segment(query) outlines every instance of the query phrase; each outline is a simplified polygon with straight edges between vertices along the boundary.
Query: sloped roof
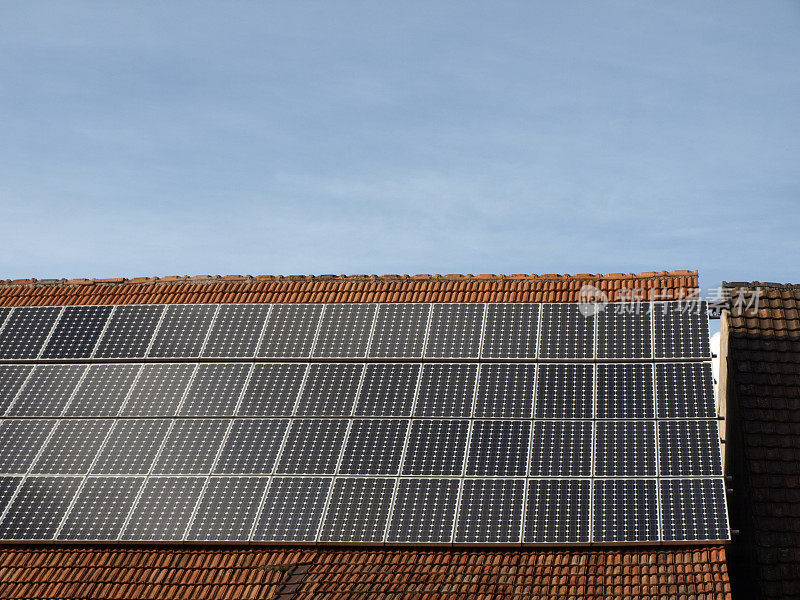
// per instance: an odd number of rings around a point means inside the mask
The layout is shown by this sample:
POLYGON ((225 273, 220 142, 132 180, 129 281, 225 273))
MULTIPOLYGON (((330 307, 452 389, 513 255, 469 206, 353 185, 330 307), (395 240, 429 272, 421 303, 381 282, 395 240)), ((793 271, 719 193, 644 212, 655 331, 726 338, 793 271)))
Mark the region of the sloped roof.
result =
POLYGON ((737 296, 740 289, 744 290, 746 299, 759 287, 761 291, 758 313, 733 307, 729 321, 728 398, 733 430, 738 433, 734 448, 740 450, 734 454, 734 501, 731 507, 733 526, 742 528, 742 535, 734 539, 738 567, 732 570, 739 586, 754 598, 800 598, 800 286, 753 282, 724 284, 737 296))

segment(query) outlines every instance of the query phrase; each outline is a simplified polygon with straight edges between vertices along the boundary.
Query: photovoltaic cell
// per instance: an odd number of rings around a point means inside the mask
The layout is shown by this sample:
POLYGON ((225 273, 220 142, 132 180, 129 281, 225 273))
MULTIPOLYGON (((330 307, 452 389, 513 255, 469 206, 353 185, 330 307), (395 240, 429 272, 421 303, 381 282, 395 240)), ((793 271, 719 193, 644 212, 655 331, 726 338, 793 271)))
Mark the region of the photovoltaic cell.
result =
POLYGON ((0 307, 0 330, 1 332, 3 326, 6 319, 10 314, 12 309, 9 307, 0 307))
POLYGON ((362 475, 393 475, 399 472, 402 451, 408 427, 408 421, 392 419, 370 420, 353 420, 343 454, 339 472, 343 474, 362 475))
POLYGON ((532 417, 535 385, 536 365, 519 363, 517 364, 484 364, 480 366, 478 389, 476 399, 474 416, 478 418, 528 418, 532 417))
POLYGON ((276 541, 309 542, 314 541, 323 515, 326 500, 333 478, 317 477, 273 477, 267 490, 264 503, 253 537, 254 541, 276 541))
POLYGON ((334 474, 339 456, 346 437, 348 422, 344 420, 300 419, 292 422, 284 447, 276 468, 276 473, 285 474, 334 474))
POLYGON ((594 316, 585 316, 581 313, 578 304, 542 304, 541 327, 539 345, 539 358, 550 359, 564 359, 577 358, 586 359, 594 357, 594 316))
POLYGON ((181 416, 203 417, 216 416, 230 416, 234 415, 239 399, 244 390, 245 384, 251 365, 247 363, 224 363, 216 364, 199 364, 191 382, 185 398, 179 410, 181 416))
POLYGON ((378 358, 422 358, 425 336, 430 310, 430 305, 421 303, 409 303, 407 304, 378 304, 377 313, 373 335, 368 356, 378 358))
POLYGON ((590 501, 591 480, 563 479, 536 479, 528 481, 528 489, 525 522, 524 542, 532 544, 541 543, 589 543, 590 501))
POLYGON ((457 506, 459 479, 436 479, 432 478, 416 479, 399 479, 397 493, 392 509, 392 514, 388 530, 388 543, 449 543, 452 537, 457 506))
POLYGON ((0 359, 32 359, 38 357, 43 346, 61 311, 61 307, 16 307, 6 321, 0 333, 0 359))
POLYGON ((725 501, 725 491, 723 479, 661 479, 659 483, 661 500, 663 541, 725 540, 730 538, 725 501))
POLYGON ((415 416, 428 417, 471 417, 478 368, 477 364, 465 364, 426 364, 422 365, 421 379, 415 411, 415 416))
POLYGON ((119 419, 115 424, 96 460, 92 468, 92 473, 107 475, 115 474, 144 475, 148 473, 152 465, 170 426, 171 421, 164 419, 119 419))
POLYGON ((703 421, 666 421, 658 423, 660 472, 660 476, 707 475, 722 475, 722 471, 720 455, 720 441, 717 421, 711 420, 703 421))
POLYGON ((22 480, 21 476, 16 477, 10 476, 0 476, 0 515, 2 515, 6 507, 11 500, 17 487, 22 480))
POLYGON ((535 358, 537 349, 537 334, 539 315, 539 305, 530 303, 502 303, 500 304, 487 304, 487 311, 482 353, 482 357, 499 359, 510 358, 535 358))
POLYGON ((592 417, 594 367, 590 364, 539 364, 536 396, 534 414, 534 418, 553 419, 583 419, 592 417))
POLYGON ((484 304, 452 304, 438 303, 433 305, 425 356, 431 358, 449 358, 453 359, 478 358, 480 349, 481 333, 483 322, 484 304))
POLYGON ((365 357, 372 324, 376 310, 376 304, 327 304, 325 308, 313 352, 313 357, 321 357, 338 358, 351 357, 356 358, 365 357))
POLYGON ((464 479, 455 535, 455 543, 520 543, 522 519, 524 506, 524 479, 464 479))
POLYGON ((31 540, 53 538, 70 504, 82 481, 82 477, 42 477, 30 476, 23 481, 0 524, 0 539, 31 540))
POLYGON ((715 396, 712 370, 710 361, 700 363, 665 363, 656 365, 656 378, 658 414, 659 418, 712 418, 716 416, 715 396))
POLYGON ((395 480, 388 478, 363 478, 349 477, 336 479, 333 487, 327 512, 319 537, 320 541, 358 542, 379 542, 383 540, 386 525, 389 515, 395 480))
POLYGON ((33 368, 31 365, 0 365, 0 415, 4 414, 13 401, 15 397, 33 368))
POLYGON ((203 357, 218 358, 231 358, 236 357, 243 358, 255 356, 258 344, 267 319, 270 305, 266 304, 239 305, 235 304, 222 304, 219 308, 207 341, 202 353, 203 357))
POLYGON ((94 353, 94 358, 144 358, 160 320, 165 307, 161 305, 131 305, 129 306, 116 306, 109 320, 108 325, 100 340, 94 353))
POLYGON ((330 364, 311 364, 308 373, 305 385, 300 396, 296 412, 300 416, 350 416, 357 394, 362 371, 364 365, 349 363, 332 363, 330 364))
POLYGON ((60 416, 70 399, 86 367, 85 365, 36 365, 8 411, 8 416, 60 416))
POLYGON ((694 300, 681 302, 655 302, 654 307, 655 329, 655 348, 656 358, 710 358, 711 354, 710 349, 709 326, 707 305, 705 301, 694 300))
POLYGON ((121 408, 140 367, 139 365, 119 364, 94 364, 88 366, 84 376, 65 411, 63 416, 92 417, 116 416, 121 408))
POLYGON ((166 438, 163 448, 157 459, 152 471, 155 474, 196 474, 209 473, 212 469, 213 463, 225 436, 229 424, 229 420, 217 419, 176 419, 166 438))
POLYGON ((601 480, 594 481, 593 542, 650 542, 657 541, 659 537, 658 525, 656 481, 647 479, 625 480, 601 480))
POLYGON ((173 358, 187 358, 198 357, 202 348, 212 323, 217 306, 213 305, 173 305, 167 306, 151 347, 148 352, 148 357, 173 358))
POLYGON ((356 416, 409 416, 411 412, 420 369, 420 364, 402 364, 384 363, 382 364, 366 364, 363 382, 356 404, 355 411, 356 416))
POLYGON ((113 424, 113 420, 105 419, 61 420, 30 471, 39 474, 80 474, 87 473, 91 465, 113 424))
POLYGON ((56 423, 54 420, 45 420, 25 419, 23 420, 6 420, 0 421, 0 473, 25 473, 44 444, 56 423))
POLYGON ((403 475, 462 475, 469 429, 469 420, 429 420, 413 420, 406 450, 403 468, 403 475))
POLYGON ((269 315, 257 356, 263 358, 306 358, 310 356, 315 335, 318 329, 323 305, 319 304, 274 304, 269 315))
POLYGON ((271 473, 274 467, 281 444, 289 424, 288 420, 246 419, 234 421, 221 452, 214 469, 214 473, 237 474, 266 474, 271 473))
POLYGON ((42 358, 49 359, 87 358, 91 356, 100 335, 112 310, 112 306, 68 306, 63 309, 62 314, 51 335, 42 353, 42 358))
POLYGON ((125 521, 144 482, 145 477, 88 477, 78 494, 57 537, 66 540, 113 540, 118 539, 125 521))
POLYGON ((610 303, 598 316, 598 331, 597 354, 598 358, 646 359, 652 357, 652 335, 650 305, 633 302, 610 303))
POLYGON ((249 539, 251 530, 256 518, 260 504, 269 480, 264 477, 211 477, 203 493, 195 516, 188 532, 187 539, 192 540, 225 541, 245 541, 249 539))
POLYGON ((253 366, 253 370, 245 390, 238 412, 238 416, 291 416, 308 367, 304 364, 294 363, 274 363, 270 364, 258 363, 253 366))
POLYGON ((531 455, 531 476, 563 477, 568 476, 591 476, 591 461, 592 423, 584 421, 535 421, 534 425, 531 455))
POLYGON ((655 423, 651 421, 599 421, 596 425, 595 476, 656 476, 655 443, 655 423))
POLYGON ((133 509, 121 539, 154 541, 167 540, 181 540, 189 523, 205 482, 206 477, 150 477, 147 481, 133 509))
POLYGON ((467 460, 466 475, 493 476, 525 476, 527 471, 527 464, 530 435, 530 422, 518 421, 474 421, 467 460))
POLYGON ((120 416, 146 417, 166 417, 175 415, 196 367, 194 364, 146 364, 141 367, 139 375, 124 406, 121 411, 120 416))
POLYGON ((609 364, 597 364, 597 418, 604 419, 630 419, 655 418, 655 414, 652 365, 644 363, 609 364))

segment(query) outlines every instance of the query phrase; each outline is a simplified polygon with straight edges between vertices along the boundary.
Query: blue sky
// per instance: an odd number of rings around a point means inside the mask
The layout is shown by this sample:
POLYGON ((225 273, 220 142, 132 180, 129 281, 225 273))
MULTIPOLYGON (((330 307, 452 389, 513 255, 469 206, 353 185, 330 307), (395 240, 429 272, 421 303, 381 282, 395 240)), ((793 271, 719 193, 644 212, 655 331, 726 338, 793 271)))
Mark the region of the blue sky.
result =
POLYGON ((0 11, 0 277, 88 277, 190 274, 422 273, 575 273, 700 268, 704 287, 726 280, 800 281, 800 4, 796 2, 461 2, 456 2, 88 3, 5 3, 0 11))

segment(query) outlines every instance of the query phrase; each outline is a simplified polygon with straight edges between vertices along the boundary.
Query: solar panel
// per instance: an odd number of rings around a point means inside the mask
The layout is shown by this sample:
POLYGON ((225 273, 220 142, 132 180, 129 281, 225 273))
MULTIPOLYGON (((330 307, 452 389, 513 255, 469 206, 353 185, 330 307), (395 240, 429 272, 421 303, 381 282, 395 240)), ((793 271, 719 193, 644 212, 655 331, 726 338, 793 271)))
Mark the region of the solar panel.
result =
POLYGON ((378 358, 421 358, 423 353, 426 331, 429 318, 430 304, 414 303, 406 304, 378 304, 374 328, 368 356, 378 358))
POLYGON ((258 474, 271 473, 274 467, 281 444, 289 425, 289 420, 245 419, 236 419, 233 424, 214 468, 214 473, 237 474, 258 474))
POLYGON ((255 364, 243 395, 238 411, 238 416, 289 416, 293 412, 304 377, 308 368, 306 364, 268 364, 261 363, 255 364))
POLYGON ((655 431, 655 423, 651 421, 598 421, 596 425, 595 470, 595 476, 651 476, 656 475, 655 431))
POLYGON ((36 456, 43 446, 55 425, 57 421, 51 420, 40 420, 28 419, 12 420, 0 420, 0 473, 10 474, 17 473, 23 474, 27 472, 36 456))
POLYGON ((552 364, 540 363, 538 367, 538 375, 534 414, 534 418, 553 419, 579 419, 592 417, 592 411, 594 380, 594 366, 590 364, 552 364))
POLYGON ((121 537, 125 540, 145 540, 149 541, 172 540, 182 540, 205 483, 206 477, 171 477, 150 477, 143 488, 129 516, 121 537))
POLYGON ((88 477, 81 488, 57 536, 60 540, 80 540, 97 541, 118 539, 126 519, 136 499, 138 493, 145 481, 145 477, 88 477))
POLYGON ((402 470, 404 475, 461 475, 464 467, 469 429, 469 420, 429 420, 413 420, 411 427, 402 470))
POLYGON ((44 540, 53 538, 70 504, 82 481, 82 477, 66 477, 30 476, 23 480, 0 523, 0 539, 19 540, 44 540))
POLYGON ((94 358, 140 358, 145 357, 151 341, 159 323, 165 307, 161 305, 132 305, 130 306, 116 306, 108 322, 106 329, 101 338, 94 353, 94 358))
POLYGON ((478 369, 476 364, 461 364, 426 364, 422 365, 420 386, 414 414, 421 417, 471 417, 478 369))
POLYGON ((117 364, 94 364, 88 366, 84 376, 77 388, 71 401, 64 412, 64 416, 89 417, 107 417, 117 415, 121 408, 140 367, 139 365, 117 364))
POLYGON ((433 306, 425 353, 425 357, 452 359, 479 358, 481 335, 483 323, 484 304, 442 304, 433 304, 433 306))
POLYGON ((231 304, 220 305, 206 343, 202 353, 203 357, 218 358, 247 358, 255 356, 258 344, 268 316, 270 305, 264 304, 243 305, 231 304))
POLYGON ((584 316, 577 304, 542 304, 542 312, 539 345, 539 358, 548 359, 588 359, 594 357, 595 321, 595 316, 584 316))
POLYGON ((528 418, 532 417, 535 385, 536 364, 483 364, 480 368, 479 380, 475 406, 474 416, 480 418, 528 418))
POLYGON ((139 417, 166 417, 175 415, 194 372, 197 366, 193 364, 144 364, 125 404, 120 412, 120 416, 139 417))
POLYGON ((318 539, 324 542, 379 542, 383 539, 390 510, 395 480, 390 478, 374 478, 349 477, 336 479, 332 490, 326 515, 318 539))
POLYGON ((148 357, 173 358, 188 358, 199 357, 200 353, 210 329, 217 306, 213 305, 171 305, 166 307, 160 324, 148 353, 148 357))
POLYGON ((662 512, 663 541, 726 540, 730 538, 726 507, 724 481, 718 477, 714 479, 661 479, 659 483, 662 512))
POLYGON ((60 416, 69 401, 85 370, 86 365, 60 365, 36 365, 7 412, 8 416, 60 416))
POLYGON ((343 474, 362 475, 391 475, 399 473, 401 455, 408 427, 408 421, 393 419, 369 420, 353 420, 343 453, 339 472, 343 474))
POLYGON ((458 499, 459 479, 411 478, 399 479, 397 492, 388 529, 387 539, 388 543, 449 543, 452 538, 458 499))
POLYGON ((528 453, 530 437, 530 422, 522 421, 474 421, 472 429, 467 462, 466 474, 484 476, 525 476, 527 472, 528 453))
POLYGON ((5 324, 0 332, 0 359, 32 359, 38 357, 61 311, 61 307, 16 307, 7 318, 5 324))
POLYGON ((1 331, 5 322, 6 318, 10 315, 11 311, 11 307, 0 307, 0 331, 1 331))
POLYGON ((535 476, 557 477, 572 476, 591 476, 592 440, 592 423, 584 421, 535 421, 533 429, 530 475, 535 476))
POLYGON ((588 543, 589 539, 591 481, 587 479, 536 479, 528 481, 527 501, 525 517, 524 543, 536 544, 567 543, 588 543))
POLYGON ((317 304, 276 304, 272 306, 257 354, 261 358, 306 358, 310 355, 316 333, 318 329, 323 305, 317 304))
POLYGON ((383 364, 369 364, 365 366, 364 377, 356 403, 355 416, 409 416, 411 412, 421 365, 406 363, 385 363, 383 364))
POLYGON ((375 316, 376 308, 374 304, 330 304, 325 306, 313 352, 313 357, 346 358, 344 357, 361 358, 365 357, 372 324, 375 316))
POLYGON ((706 302, 696 300, 680 302, 655 302, 654 307, 655 331, 655 358, 711 358, 710 341, 706 302))
POLYGON ((722 475, 722 471, 720 455, 720 440, 717 422, 710 420, 705 421, 666 421, 658 423, 660 472, 661 476, 704 475, 722 475))
POLYGON ((264 477, 226 477, 210 477, 198 506, 197 511, 187 535, 187 539, 209 541, 244 541, 248 540, 269 480, 264 477))
POLYGON ((93 461, 110 430, 113 424, 113 420, 107 419, 83 419, 79 420, 64 420, 59 422, 41 453, 32 467, 30 472, 40 474, 80 474, 87 473, 93 461))
POLYGON ((333 363, 329 364, 310 364, 306 381, 298 402, 296 414, 303 416, 349 416, 352 412, 363 370, 363 366, 359 364, 345 363, 333 363))
POLYGON ((173 424, 168 434, 162 449, 151 471, 156 474, 198 474, 211 472, 214 461, 221 446, 230 422, 223 419, 176 419, 173 424))
POLYGON ((521 530, 524 507, 525 479, 465 479, 463 483, 455 535, 455 543, 508 543, 519 544, 521 540, 521 530))
POLYGON ((116 421, 92 468, 92 473, 107 475, 117 474, 144 475, 148 473, 165 438, 170 425, 172 421, 163 419, 121 419, 116 421))
POLYGON ((15 491, 22 479, 22 477, 0 476, 0 515, 2 515, 13 496, 15 491))
POLYGON ((13 401, 19 390, 34 367, 30 365, 0 365, 0 415, 4 414, 13 401))
POLYGON ((66 306, 63 311, 60 318, 42 352, 42 358, 49 359, 87 358, 91 356, 112 309, 112 306, 66 306))
POLYGON ((597 409, 597 418, 604 419, 651 419, 655 417, 652 364, 634 363, 612 364, 597 364, 597 391, 596 395, 597 409))
POLYGON ((700 363, 670 363, 656 364, 656 379, 658 414, 659 418, 712 418, 716 416, 716 406, 712 370, 710 361, 700 363))
POLYGON ((593 541, 598 543, 613 542, 653 542, 659 540, 656 479, 598 479, 594 481, 593 520, 593 541))
POLYGON ((293 421, 276 468, 276 473, 283 474, 334 474, 341 451, 347 432, 348 424, 347 420, 299 419, 293 421))
POLYGON ((526 358, 532 359, 536 357, 537 345, 537 335, 539 316, 539 305, 527 303, 506 303, 502 304, 487 304, 486 321, 482 352, 482 358, 506 359, 511 358, 521 359, 526 358))
POLYGON ((272 477, 253 535, 253 541, 292 542, 310 542, 315 540, 323 514, 332 479, 327 477, 272 477))
POLYGON ((597 317, 597 354, 598 358, 646 359, 652 357, 652 338, 651 315, 649 304, 644 304, 634 302, 610 303, 597 317))
POLYGON ((246 363, 199 364, 191 382, 185 398, 179 410, 181 416, 203 417, 220 416, 234 416, 240 398, 244 390, 246 380, 250 370, 250 365, 246 363))

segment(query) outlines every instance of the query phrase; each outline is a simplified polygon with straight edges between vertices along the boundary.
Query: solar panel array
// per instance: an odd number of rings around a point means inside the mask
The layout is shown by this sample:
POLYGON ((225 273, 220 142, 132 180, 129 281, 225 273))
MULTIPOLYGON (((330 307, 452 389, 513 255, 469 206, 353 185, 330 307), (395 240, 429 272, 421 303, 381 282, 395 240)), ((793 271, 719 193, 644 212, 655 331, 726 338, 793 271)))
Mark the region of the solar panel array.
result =
POLYGON ((644 305, 612 304, 597 316, 584 316, 577 304, 315 304, 92 306, 0 309, 0 539, 463 544, 558 544, 686 542, 729 539, 705 308, 689 313, 681 303, 659 302, 644 305))

